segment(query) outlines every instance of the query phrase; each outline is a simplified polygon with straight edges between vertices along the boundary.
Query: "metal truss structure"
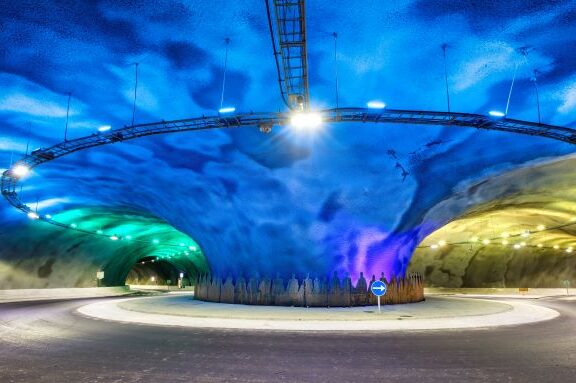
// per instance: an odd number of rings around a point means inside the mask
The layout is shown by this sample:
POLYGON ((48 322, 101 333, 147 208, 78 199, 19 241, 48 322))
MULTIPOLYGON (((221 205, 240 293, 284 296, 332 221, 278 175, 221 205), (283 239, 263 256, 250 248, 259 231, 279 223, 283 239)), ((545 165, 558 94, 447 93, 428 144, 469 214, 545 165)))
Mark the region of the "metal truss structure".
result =
MULTIPOLYGON (((257 127, 264 133, 270 132, 271 127, 289 125, 291 113, 251 113, 245 114, 223 115, 139 124, 62 142, 49 148, 37 149, 14 164, 12 168, 5 171, 1 178, 1 192, 5 199, 16 208, 40 220, 63 227, 70 227, 45 216, 40 216, 30 207, 21 201, 16 190, 21 177, 16 170, 19 165, 29 170, 42 164, 81 150, 151 135, 189 131, 212 129, 246 127, 257 127)), ((310 110, 308 80, 305 9, 305 0, 265 0, 269 26, 282 98, 289 108, 297 113, 306 112, 310 110), (270 8, 270 1, 273 1, 273 13, 270 8)), ((570 128, 504 118, 493 118, 485 115, 462 113, 403 110, 352 108, 336 108, 319 112, 323 123, 337 123, 346 122, 403 124, 466 127, 544 137, 576 145, 576 130, 570 128)), ((85 231, 78 228, 74 230, 85 231)))
MULTIPOLYGON (((21 201, 16 190, 20 178, 13 170, 19 165, 31 169, 48 162, 75 152, 99 146, 117 143, 151 135, 223 128, 283 126, 289 124, 291 113, 251 113, 238 115, 205 117, 149 123, 130 126, 62 142, 54 146, 35 150, 14 164, 12 168, 5 171, 1 179, 1 193, 11 205, 28 214, 34 212, 32 208, 21 201)), ((544 137, 576 145, 576 129, 505 118, 494 118, 477 114, 383 109, 379 110, 359 108, 339 108, 319 112, 324 123, 340 123, 344 122, 365 123, 377 123, 466 127, 544 137)), ((45 217, 37 217, 42 220, 65 227, 66 225, 45 217)))
POLYGON ((284 101, 291 110, 309 110, 309 94, 307 60, 305 9, 304 0, 273 0, 274 10, 274 23, 272 22, 269 4, 269 0, 265 0, 267 9, 269 25, 278 74, 281 94, 284 101))

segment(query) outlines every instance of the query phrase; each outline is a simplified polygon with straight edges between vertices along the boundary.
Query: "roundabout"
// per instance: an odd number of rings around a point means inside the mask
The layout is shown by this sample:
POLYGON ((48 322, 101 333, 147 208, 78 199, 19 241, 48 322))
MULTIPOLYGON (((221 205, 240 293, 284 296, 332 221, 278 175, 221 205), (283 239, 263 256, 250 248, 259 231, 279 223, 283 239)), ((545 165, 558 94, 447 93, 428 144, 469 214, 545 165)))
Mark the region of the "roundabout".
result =
MULTIPOLYGON (((213 326, 197 327, 119 322, 129 319, 128 315, 143 315, 130 309, 165 312, 178 309, 176 302, 194 304, 189 295, 174 294, 126 300, 122 299, 71 300, 47 302, 25 302, 0 304, 0 374, 5 382, 59 382, 63 379, 80 382, 156 382, 160 380, 175 382, 266 382, 275 381, 298 382, 327 382, 344 381, 380 382, 385 378, 400 382, 477 381, 481 382, 530 381, 568 382, 574 377, 576 361, 573 330, 576 320, 575 302, 557 298, 521 299, 532 307, 561 314, 554 319, 519 325, 487 327, 488 322, 477 321, 475 329, 454 328, 450 330, 302 331, 259 329, 218 328, 218 322, 231 318, 220 308, 227 305, 202 303, 206 322, 213 326), (108 307, 123 307, 114 320, 97 319, 81 313, 89 307, 93 310, 108 307)), ((439 298, 403 307, 385 308, 382 321, 401 324, 435 319, 397 319, 417 313, 419 304, 429 304, 444 312, 442 316, 474 311, 485 313, 478 318, 488 318, 513 312, 517 301, 497 299, 504 302, 439 298)), ((335 309, 329 321, 326 315, 304 309, 287 311, 299 312, 303 323, 313 316, 323 324, 347 324, 347 320, 335 320, 337 316, 376 317, 371 308, 335 309)), ((251 311, 273 323, 277 322, 264 307, 246 306, 233 312, 236 317, 248 317, 251 311)), ((370 319, 351 321, 355 324, 372 323, 370 319)), ((188 317, 172 315, 175 320, 182 321, 188 317)), ((111 313, 103 310, 98 314, 103 316, 111 313)))

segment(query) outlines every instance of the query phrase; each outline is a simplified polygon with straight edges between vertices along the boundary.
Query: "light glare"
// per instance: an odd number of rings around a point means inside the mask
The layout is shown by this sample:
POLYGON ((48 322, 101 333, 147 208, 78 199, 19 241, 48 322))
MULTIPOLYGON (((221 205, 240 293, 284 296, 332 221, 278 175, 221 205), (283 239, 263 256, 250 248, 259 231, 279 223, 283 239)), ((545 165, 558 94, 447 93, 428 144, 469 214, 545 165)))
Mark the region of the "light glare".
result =
POLYGON ((11 173, 19 177, 22 177, 28 174, 30 170, 29 167, 26 166, 21 164, 17 164, 19 165, 14 166, 11 173))
POLYGON ((235 107, 222 107, 224 108, 220 108, 218 112, 221 113, 231 113, 235 111, 236 110, 235 107))
POLYGON ((313 129, 319 127, 322 123, 322 118, 320 114, 312 112, 300 112, 302 113, 297 113, 292 116, 290 121, 292 126, 297 129, 313 129))
POLYGON ((489 115, 493 117, 504 117, 505 115, 505 113, 499 111, 491 110, 493 111, 489 111, 489 115))
POLYGON ((370 100, 367 104, 367 107, 373 109, 384 109, 386 106, 387 105, 383 102, 375 100, 371 101, 370 100))
POLYGON ((112 127, 109 125, 103 125, 98 128, 98 131, 103 132, 111 130, 112 127))

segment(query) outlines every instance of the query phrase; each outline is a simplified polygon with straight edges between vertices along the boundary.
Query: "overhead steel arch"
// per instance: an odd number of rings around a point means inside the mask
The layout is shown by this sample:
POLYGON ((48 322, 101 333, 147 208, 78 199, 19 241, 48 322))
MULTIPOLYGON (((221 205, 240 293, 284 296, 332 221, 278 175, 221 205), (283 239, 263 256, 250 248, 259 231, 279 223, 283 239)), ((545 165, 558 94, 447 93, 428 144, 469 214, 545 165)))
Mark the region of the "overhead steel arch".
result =
MULTIPOLYGON (((288 125, 292 113, 265 113, 254 113, 238 114, 227 116, 221 115, 208 117, 204 116, 195 118, 140 124, 98 133, 59 143, 50 147, 35 150, 18 161, 2 174, 1 185, 2 195, 11 205, 25 213, 33 213, 33 209, 20 200, 16 191, 20 178, 14 171, 16 166, 21 165, 31 169, 45 163, 78 151, 152 135, 212 129, 232 128, 252 126, 267 128, 277 125, 288 125)), ((356 122, 369 123, 383 123, 466 127, 544 137, 576 145, 576 129, 505 118, 495 118, 478 114, 426 111, 384 109, 380 110, 361 108, 337 108, 318 112, 322 117, 322 121, 326 123, 356 122)), ((69 226, 49 218, 39 216, 38 219, 63 227, 69 226)))

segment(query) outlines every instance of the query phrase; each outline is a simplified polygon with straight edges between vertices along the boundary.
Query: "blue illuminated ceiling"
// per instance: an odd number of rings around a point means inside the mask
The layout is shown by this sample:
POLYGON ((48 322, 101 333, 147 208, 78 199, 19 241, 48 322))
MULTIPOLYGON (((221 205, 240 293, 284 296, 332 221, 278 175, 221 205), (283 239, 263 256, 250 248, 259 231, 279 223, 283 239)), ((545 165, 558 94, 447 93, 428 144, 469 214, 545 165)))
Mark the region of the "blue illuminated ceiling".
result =
MULTIPOLYGON (((288 128, 275 127, 269 136, 251 128, 156 136, 77 153, 41 167, 23 182, 22 198, 46 214, 62 214, 72 209, 106 208, 155 215, 194 239, 201 246, 213 271, 220 274, 328 273, 332 271, 398 274, 404 272, 417 243, 463 211, 436 217, 425 214, 439 203, 482 179, 574 151, 570 145, 539 138, 459 128, 350 124, 326 125, 318 134, 297 134, 288 128)), ((282 110, 263 1, 32 2, 3 3, 0 13, 0 114, 1 123, 0 164, 6 168, 27 150, 51 145, 63 140, 68 92, 72 92, 68 135, 72 138, 92 134, 102 125, 120 127, 131 123, 135 62, 139 63, 136 123, 215 114, 220 103, 225 37, 230 38, 225 101, 241 112, 282 110)), ((446 110, 442 44, 447 43, 447 65, 452 110, 484 114, 493 109, 504 110, 515 69, 517 73, 508 117, 536 121, 535 69, 543 122, 571 127, 576 119, 576 39, 576 2, 420 1, 307 1, 307 11, 311 104, 318 109, 335 106, 333 32, 338 32, 339 106, 362 106, 375 98, 396 109, 446 110), (529 47, 526 58, 517 51, 519 47, 529 47)), ((19 237, 35 241, 35 227, 7 203, 1 203, 0 225, 21 231, 19 237)))

